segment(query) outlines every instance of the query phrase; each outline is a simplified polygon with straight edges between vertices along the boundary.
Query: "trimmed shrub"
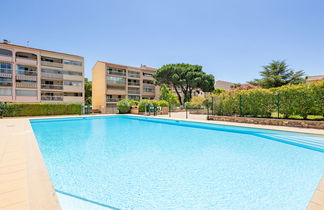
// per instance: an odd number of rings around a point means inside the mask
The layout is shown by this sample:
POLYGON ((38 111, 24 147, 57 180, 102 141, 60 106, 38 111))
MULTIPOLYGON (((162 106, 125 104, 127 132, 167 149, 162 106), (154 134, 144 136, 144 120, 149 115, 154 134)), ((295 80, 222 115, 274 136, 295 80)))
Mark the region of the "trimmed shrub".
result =
POLYGON ((121 114, 129 113, 130 111, 131 106, 128 99, 123 99, 119 101, 118 101, 117 105, 118 113, 121 114))
POLYGON ((56 115, 63 115, 82 114, 82 105, 80 104, 69 103, 63 104, 40 103, 39 103, 6 103, 3 107, 2 113, 4 117, 9 117, 30 116, 35 116, 56 115))

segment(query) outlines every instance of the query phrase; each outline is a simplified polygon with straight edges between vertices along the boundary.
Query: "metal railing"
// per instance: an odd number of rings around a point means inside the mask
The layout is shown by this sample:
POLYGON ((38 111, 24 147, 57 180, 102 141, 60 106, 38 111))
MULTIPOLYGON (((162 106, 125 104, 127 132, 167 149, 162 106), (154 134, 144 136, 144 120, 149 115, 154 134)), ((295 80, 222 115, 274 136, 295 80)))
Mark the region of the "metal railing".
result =
POLYGON ((140 74, 138 73, 139 74, 132 73, 128 73, 128 77, 139 78, 140 78, 140 74))
POLYGON ((131 86, 140 86, 140 83, 138 83, 128 82, 128 85, 131 86))
POLYGON ((10 82, 0 82, 0 86, 4 86, 8 87, 12 86, 12 83, 10 82))
POLYGON ((41 100, 48 101, 63 101, 63 96, 41 96, 41 100))
POLYGON ((16 71, 17 75, 34 76, 37 76, 37 71, 30 71, 18 70, 16 71))
POLYGON ((124 72, 112 71, 108 70, 107 73, 110 75, 124 76, 126 76, 126 72, 124 72))
POLYGON ((50 89, 63 90, 63 85, 56 85, 52 84, 54 85, 50 84, 41 84, 41 88, 44 89, 50 89))
POLYGON ((37 84, 29 83, 16 83, 16 87, 19 88, 33 88, 33 89, 37 88, 37 84))
POLYGON ((140 91, 138 90, 128 90, 128 94, 140 94, 140 91))
POLYGON ((123 99, 124 98, 106 98, 106 102, 117 102, 123 99))
POLYGON ((51 62, 45 61, 41 61, 41 65, 47 66, 56 67, 62 68, 63 67, 63 63, 51 62))

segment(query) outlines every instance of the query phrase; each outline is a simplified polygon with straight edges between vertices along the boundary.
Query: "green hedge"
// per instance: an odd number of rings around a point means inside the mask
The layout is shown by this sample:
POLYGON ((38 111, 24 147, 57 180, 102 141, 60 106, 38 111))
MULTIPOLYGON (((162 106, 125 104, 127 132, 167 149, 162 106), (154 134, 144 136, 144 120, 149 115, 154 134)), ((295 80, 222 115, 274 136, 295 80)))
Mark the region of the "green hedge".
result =
POLYGON ((120 114, 124 114, 129 113, 131 108, 130 102, 131 101, 127 99, 123 99, 121 100, 117 103, 117 105, 118 113, 120 114))
POLYGON ((7 104, 2 104, 2 116, 7 117, 31 116, 57 115, 63 115, 82 114, 82 105, 80 104, 69 103, 65 104, 60 104, 40 103, 5 103, 7 104))
POLYGON ((271 117, 271 113, 278 112, 286 118, 294 115, 298 115, 306 119, 308 115, 324 115, 324 81, 307 84, 295 85, 289 85, 271 89, 259 89, 241 90, 231 91, 212 97, 208 102, 213 105, 213 110, 214 114, 223 115, 235 115, 259 117, 271 117))

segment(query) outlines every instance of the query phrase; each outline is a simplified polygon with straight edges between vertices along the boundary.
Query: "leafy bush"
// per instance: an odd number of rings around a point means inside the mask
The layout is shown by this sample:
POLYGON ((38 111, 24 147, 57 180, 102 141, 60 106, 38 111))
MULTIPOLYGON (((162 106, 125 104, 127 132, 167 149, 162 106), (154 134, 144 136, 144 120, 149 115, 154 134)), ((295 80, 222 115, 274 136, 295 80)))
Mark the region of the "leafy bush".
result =
POLYGON ((290 85, 283 86, 278 88, 266 89, 233 90, 218 95, 208 99, 209 106, 213 105, 214 114, 223 115, 240 115, 258 117, 271 117, 271 113, 279 111, 279 114, 281 114, 286 118, 298 115, 306 119, 308 115, 324 115, 324 81, 319 82, 314 82, 310 84, 290 85))
POLYGON ((186 104, 187 108, 192 109, 201 109, 204 105, 205 98, 203 97, 197 96, 193 96, 190 102, 186 102, 186 104))
POLYGON ((123 99, 119 101, 118 101, 117 105, 118 113, 121 114, 129 113, 130 111, 131 106, 128 99, 123 99))
POLYGON ((158 100, 158 106, 163 107, 168 107, 169 105, 169 103, 168 102, 164 100, 160 100, 159 102, 158 100))
POLYGON ((135 100, 128 100, 130 105, 131 106, 140 104, 139 103, 139 101, 135 100))
POLYGON ((139 103, 139 112, 145 112, 145 106, 149 105, 147 104, 153 105, 152 101, 147 99, 142 99, 139 103))
POLYGON ((6 117, 30 116, 34 116, 55 115, 63 115, 78 114, 82 114, 82 105, 80 104, 67 103, 63 104, 40 103, 7 103, 3 105, 2 106, 2 115, 6 117))

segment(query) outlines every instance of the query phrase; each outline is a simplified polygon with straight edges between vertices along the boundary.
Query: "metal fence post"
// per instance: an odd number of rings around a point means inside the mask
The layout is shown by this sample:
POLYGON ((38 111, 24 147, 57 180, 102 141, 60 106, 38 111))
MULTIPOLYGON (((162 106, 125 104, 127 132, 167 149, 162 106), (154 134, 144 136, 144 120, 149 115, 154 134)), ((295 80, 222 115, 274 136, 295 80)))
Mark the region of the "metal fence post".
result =
POLYGON ((171 104, 169 102, 169 117, 171 117, 171 104))
POLYGON ((277 96, 277 117, 279 120, 280 116, 280 96, 278 92, 276 96, 277 96))
POLYGON ((242 95, 240 95, 239 98, 239 104, 240 114, 241 118, 243 116, 242 112, 243 114, 242 107, 242 95))
POLYGON ((188 109, 186 104, 185 103, 186 115, 186 119, 188 119, 188 109))
POLYGON ((211 106, 212 115, 214 115, 214 96, 212 96, 212 108, 211 106))

